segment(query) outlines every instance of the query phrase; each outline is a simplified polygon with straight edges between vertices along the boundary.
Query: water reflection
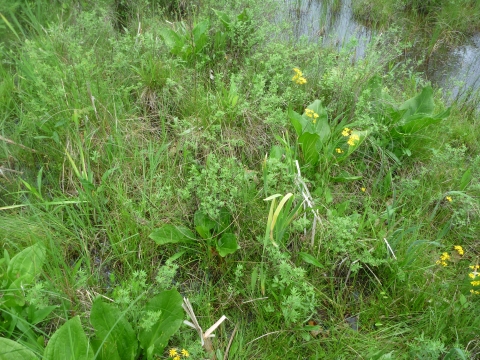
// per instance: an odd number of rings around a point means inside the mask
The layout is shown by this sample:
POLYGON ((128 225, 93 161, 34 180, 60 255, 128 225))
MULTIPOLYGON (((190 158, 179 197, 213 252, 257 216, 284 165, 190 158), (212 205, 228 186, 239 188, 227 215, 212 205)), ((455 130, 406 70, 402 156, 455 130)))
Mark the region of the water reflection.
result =
MULTIPOLYGON (((318 42, 323 45, 332 45, 340 48, 353 38, 357 38, 356 57, 363 57, 369 43, 375 35, 374 31, 356 21, 353 16, 352 0, 283 0, 284 8, 281 19, 289 22, 293 28, 292 39, 298 39, 305 36, 311 41, 318 42)), ((480 91, 480 34, 476 34, 468 43, 453 49, 439 50, 433 53, 428 62, 425 72, 428 78, 435 85, 444 88, 450 100, 454 100, 474 91, 480 91)), ((415 56, 415 48, 411 55, 415 56)))

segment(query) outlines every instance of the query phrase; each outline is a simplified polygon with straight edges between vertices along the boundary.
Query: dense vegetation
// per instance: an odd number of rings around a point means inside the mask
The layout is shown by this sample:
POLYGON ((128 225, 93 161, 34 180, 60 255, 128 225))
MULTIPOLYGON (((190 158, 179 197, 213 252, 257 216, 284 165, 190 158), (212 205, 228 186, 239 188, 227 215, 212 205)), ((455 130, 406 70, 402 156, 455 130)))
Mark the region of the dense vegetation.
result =
MULTIPOLYGON (((372 44, 365 57, 354 61, 355 40, 338 50, 300 39, 290 43, 284 39, 292 24, 279 23, 283 2, 235 1, 58 1, 0 1, 2 44, 0 48, 0 242, 4 253, 0 263, 0 359, 227 359, 464 359, 480 357, 480 282, 479 265, 480 127, 478 109, 466 103, 445 104, 440 90, 432 87, 404 56, 411 35, 387 29, 372 44)), ((439 1, 404 2, 402 11, 428 16, 432 7, 448 6, 439 1)))

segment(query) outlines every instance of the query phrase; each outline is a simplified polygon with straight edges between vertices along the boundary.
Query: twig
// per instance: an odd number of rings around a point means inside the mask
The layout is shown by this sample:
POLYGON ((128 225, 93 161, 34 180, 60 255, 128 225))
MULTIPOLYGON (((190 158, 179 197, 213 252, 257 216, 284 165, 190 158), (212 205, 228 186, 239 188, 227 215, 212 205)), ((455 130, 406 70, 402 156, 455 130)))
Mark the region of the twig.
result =
POLYGON ((22 148, 36 153, 37 151, 28 147, 25 146, 21 144, 19 144, 15 142, 0 135, 0 140, 4 141, 11 144, 19 146, 22 148))
POLYGON ((252 300, 243 301, 242 304, 244 304, 252 302, 259 300, 269 299, 267 298, 269 297, 260 297, 262 298, 250 299, 252 300))
POLYGON ((386 238, 383 238, 383 239, 385 242, 389 251, 390 251, 395 260, 397 260, 397 259, 392 248, 391 247, 386 238))
POLYGON ((284 332, 288 330, 278 330, 280 331, 275 331, 267 333, 261 336, 254 339, 246 344, 244 345, 247 346, 252 343, 264 337, 274 334, 284 332))
POLYGON ((224 360, 228 360, 228 354, 232 343, 235 335, 238 328, 238 324, 236 324, 233 331, 231 336, 229 342, 225 351, 224 358, 224 360))
POLYGON ((317 220, 322 226, 322 220, 319 215, 318 211, 314 207, 314 202, 312 197, 305 183, 302 178, 299 164, 298 160, 295 160, 297 170, 296 179, 297 185, 301 192, 304 202, 311 210, 314 216, 314 222, 312 228, 312 234, 311 247, 314 247, 314 242, 316 227, 317 220))

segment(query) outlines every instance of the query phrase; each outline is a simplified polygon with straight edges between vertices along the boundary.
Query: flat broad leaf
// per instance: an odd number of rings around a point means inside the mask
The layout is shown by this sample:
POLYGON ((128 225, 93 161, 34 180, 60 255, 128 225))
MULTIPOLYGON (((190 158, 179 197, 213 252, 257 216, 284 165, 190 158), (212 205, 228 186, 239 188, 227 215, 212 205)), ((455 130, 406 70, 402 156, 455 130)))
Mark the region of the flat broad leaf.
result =
POLYGON ((176 226, 168 224, 154 230, 149 236, 153 240, 159 245, 171 243, 188 242, 194 240, 195 236, 192 231, 185 227, 180 226, 176 226))
POLYGON ((240 247, 237 242, 236 236, 234 234, 230 233, 224 233, 217 241, 216 248, 220 256, 224 257, 229 254, 233 253, 240 248, 240 247))
POLYGON ((298 252, 299 256, 301 257, 303 261, 310 264, 323 269, 324 267, 315 257, 307 253, 303 252, 298 252))
POLYGON ((430 115, 433 111, 434 107, 433 94, 433 90, 431 86, 428 86, 423 88, 421 93, 403 103, 399 108, 399 110, 405 110, 405 113, 403 115, 403 119, 413 115, 422 114, 430 115))
POLYGON ((231 27, 231 21, 228 15, 224 12, 213 9, 212 9, 216 15, 222 23, 227 31, 230 31, 231 27))
POLYGON ((53 335, 49 341, 45 349, 44 356, 44 360, 93 360, 94 356, 93 351, 88 341, 81 324, 79 316, 76 316, 69 320, 58 329, 53 335))
POLYGON ((295 130, 297 134, 297 136, 301 136, 302 135, 304 130, 308 124, 308 121, 304 117, 293 110, 289 108, 288 111, 288 115, 291 123, 295 130))
POLYGON ((135 359, 138 347, 138 342, 134 330, 117 307, 111 304, 105 303, 99 298, 92 305, 90 317, 90 321, 94 328, 96 338, 102 343, 102 352, 105 348, 109 352, 116 352, 120 360, 131 360, 135 359))
POLYGON ((450 108, 442 113, 438 114, 435 116, 415 115, 410 116, 406 118, 402 125, 397 127, 400 133, 407 134, 412 134, 420 130, 429 126, 440 122, 449 116, 450 112, 450 108))
POLYGON ((318 164, 319 158, 319 148, 321 143, 320 138, 318 134, 312 134, 307 132, 303 134, 298 138, 298 142, 301 146, 304 158, 304 162, 309 165, 314 166, 318 164))
POLYGON ((194 222, 195 228, 199 234, 203 239, 207 239, 211 238, 211 230, 213 230, 215 226, 215 222, 206 214, 202 211, 201 210, 197 210, 194 215, 194 222))
POLYGON ((0 338, 0 359, 5 360, 38 360, 38 358, 33 352, 23 345, 9 339, 4 338, 0 338))
POLYGON ((472 169, 470 168, 468 168, 463 175, 460 181, 459 188, 460 192, 461 191, 465 190, 471 181, 473 176, 472 175, 472 169))
POLYGON ((162 356, 164 350, 171 336, 178 330, 182 323, 184 316, 184 311, 182 307, 182 296, 174 289, 170 290, 164 291, 150 300, 144 309, 145 313, 144 318, 156 314, 158 317, 155 323, 149 328, 141 328, 139 336, 141 346, 146 352, 148 360, 153 359, 155 355, 162 356))
MULTIPOLYGON (((322 144, 326 142, 330 136, 331 132, 330 127, 328 123, 328 115, 326 109, 322 106, 321 101, 317 99, 306 108, 312 110, 318 117, 311 119, 309 119, 311 124, 311 128, 312 132, 318 134, 322 144)), ((310 127, 306 128, 310 130, 310 127)))
POLYGON ((23 250, 12 258, 8 264, 7 275, 8 279, 12 282, 20 279, 23 285, 29 285, 40 272, 45 260, 46 251, 44 245, 38 243, 23 250))

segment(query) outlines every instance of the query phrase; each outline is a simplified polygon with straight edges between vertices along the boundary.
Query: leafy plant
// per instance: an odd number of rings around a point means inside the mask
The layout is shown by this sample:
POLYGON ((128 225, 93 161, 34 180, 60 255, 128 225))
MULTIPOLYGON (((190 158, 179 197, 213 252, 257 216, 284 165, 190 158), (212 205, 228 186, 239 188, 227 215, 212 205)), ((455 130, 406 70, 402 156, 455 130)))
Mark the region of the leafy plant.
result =
POLYGON ((0 333, 4 336, 11 338, 20 339, 28 344, 32 350, 38 351, 42 348, 37 341, 40 337, 33 331, 34 327, 46 319, 57 306, 49 306, 46 304, 28 304, 27 299, 29 290, 34 284, 37 277, 41 274, 46 255, 46 250, 43 244, 38 243, 26 248, 10 259, 8 252, 4 249, 4 257, 0 261, 0 282, 2 295, 0 299, 0 333))
POLYGON ((382 88, 382 84, 380 78, 373 78, 369 83, 368 88, 372 96, 375 100, 373 114, 375 121, 386 126, 387 134, 382 135, 379 145, 395 158, 398 162, 405 156, 411 156, 410 144, 416 139, 415 134, 432 125, 439 123, 450 115, 450 107, 440 113, 433 115, 434 110, 433 89, 429 86, 423 88, 421 93, 403 103, 399 106, 395 106, 393 100, 382 88))
MULTIPOLYGON (((240 248, 237 241, 236 234, 227 231, 231 226, 232 218, 227 209, 221 209, 218 217, 216 221, 201 210, 195 211, 194 220, 195 229, 200 236, 204 239, 209 247, 214 247, 220 256, 224 257, 229 254, 233 253, 240 248)), ((154 240, 157 244, 161 245, 169 243, 179 243, 194 244, 195 237, 192 231, 184 227, 169 225, 165 225, 151 232, 149 237, 154 240)))
MULTIPOLYGON (((332 127, 329 122, 327 112, 319 100, 316 100, 307 107, 302 115, 289 108, 289 114, 290 121, 296 132, 297 136, 297 141, 302 151, 303 159, 304 164, 314 169, 319 163, 320 157, 327 164, 333 161, 340 162, 344 160, 354 152, 361 144, 365 139, 368 133, 367 131, 359 131, 347 129, 342 130, 342 137, 340 133, 341 126, 332 127)), ((337 120, 333 120, 331 123, 335 124, 337 120)))

